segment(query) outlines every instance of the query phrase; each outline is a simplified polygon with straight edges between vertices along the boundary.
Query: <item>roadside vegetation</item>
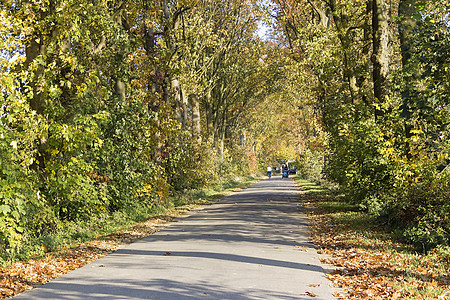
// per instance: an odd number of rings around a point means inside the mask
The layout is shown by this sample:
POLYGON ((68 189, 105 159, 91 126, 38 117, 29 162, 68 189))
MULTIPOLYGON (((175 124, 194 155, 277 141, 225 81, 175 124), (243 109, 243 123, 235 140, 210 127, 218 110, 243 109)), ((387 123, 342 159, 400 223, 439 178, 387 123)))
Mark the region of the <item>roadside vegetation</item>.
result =
POLYGON ((450 247, 439 245, 425 253, 416 249, 381 219, 367 212, 358 205, 352 205, 343 200, 341 196, 314 182, 298 178, 297 183, 301 190, 301 200, 306 209, 307 215, 311 225, 312 238, 320 253, 327 255, 321 261, 336 266, 338 270, 326 276, 337 286, 342 287, 344 293, 337 295, 339 299, 450 299, 450 247))

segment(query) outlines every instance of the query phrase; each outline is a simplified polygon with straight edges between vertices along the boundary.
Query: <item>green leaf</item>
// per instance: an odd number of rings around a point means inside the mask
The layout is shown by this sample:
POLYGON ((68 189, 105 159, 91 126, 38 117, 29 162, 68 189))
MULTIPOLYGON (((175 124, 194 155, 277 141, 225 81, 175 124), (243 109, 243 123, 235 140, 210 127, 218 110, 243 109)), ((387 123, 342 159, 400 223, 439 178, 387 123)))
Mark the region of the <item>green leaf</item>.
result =
POLYGON ((9 205, 0 205, 0 212, 4 214, 5 215, 11 211, 11 209, 9 205))

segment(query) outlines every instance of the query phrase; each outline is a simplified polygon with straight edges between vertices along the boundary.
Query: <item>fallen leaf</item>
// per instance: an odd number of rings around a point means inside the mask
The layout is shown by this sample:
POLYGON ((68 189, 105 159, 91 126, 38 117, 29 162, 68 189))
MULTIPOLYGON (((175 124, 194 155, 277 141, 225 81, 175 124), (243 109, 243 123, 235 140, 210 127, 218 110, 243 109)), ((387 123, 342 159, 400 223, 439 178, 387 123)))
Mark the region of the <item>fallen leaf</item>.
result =
POLYGON ((308 252, 308 248, 304 246, 300 246, 298 245, 295 247, 300 248, 301 248, 300 251, 307 252, 308 252))
POLYGON ((318 295, 314 293, 307 291, 306 290, 306 294, 311 297, 318 297, 318 295))

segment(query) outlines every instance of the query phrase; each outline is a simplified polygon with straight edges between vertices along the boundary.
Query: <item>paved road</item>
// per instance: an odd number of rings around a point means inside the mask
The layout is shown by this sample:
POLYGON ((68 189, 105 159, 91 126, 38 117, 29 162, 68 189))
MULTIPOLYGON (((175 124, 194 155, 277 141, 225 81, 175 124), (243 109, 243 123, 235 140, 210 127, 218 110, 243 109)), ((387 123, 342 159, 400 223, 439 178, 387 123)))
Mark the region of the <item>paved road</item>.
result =
POLYGON ((324 276, 325 266, 320 264, 317 253, 308 242, 307 223, 297 200, 297 192, 290 179, 282 179, 278 176, 263 180, 247 189, 230 195, 215 204, 177 220, 153 235, 125 246, 112 254, 32 290, 19 295, 14 299, 195 299, 334 299, 328 280, 324 276), (307 293, 319 295, 313 298, 307 293))

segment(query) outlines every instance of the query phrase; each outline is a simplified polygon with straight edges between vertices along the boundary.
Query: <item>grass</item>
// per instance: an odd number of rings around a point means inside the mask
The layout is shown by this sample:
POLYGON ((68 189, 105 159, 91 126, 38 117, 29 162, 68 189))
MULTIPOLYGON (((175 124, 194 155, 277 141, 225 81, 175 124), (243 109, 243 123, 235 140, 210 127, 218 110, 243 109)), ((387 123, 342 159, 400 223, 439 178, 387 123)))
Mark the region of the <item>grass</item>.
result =
POLYGON ((310 194, 327 194, 331 192, 327 189, 321 186, 320 184, 296 177, 297 184, 299 184, 302 188, 302 189, 306 191, 310 194))
POLYGON ((450 299, 450 246, 440 246, 426 254, 416 252, 413 246, 399 242, 396 235, 383 225, 379 223, 375 217, 361 210, 358 206, 349 204, 341 200, 336 194, 321 187, 317 184, 298 178, 297 183, 302 190, 301 198, 311 224, 311 230, 314 242, 320 248, 319 252, 328 254, 329 258, 323 261, 340 267, 335 273, 329 274, 329 278, 337 285, 343 287, 343 293, 338 296, 342 299, 450 299))

